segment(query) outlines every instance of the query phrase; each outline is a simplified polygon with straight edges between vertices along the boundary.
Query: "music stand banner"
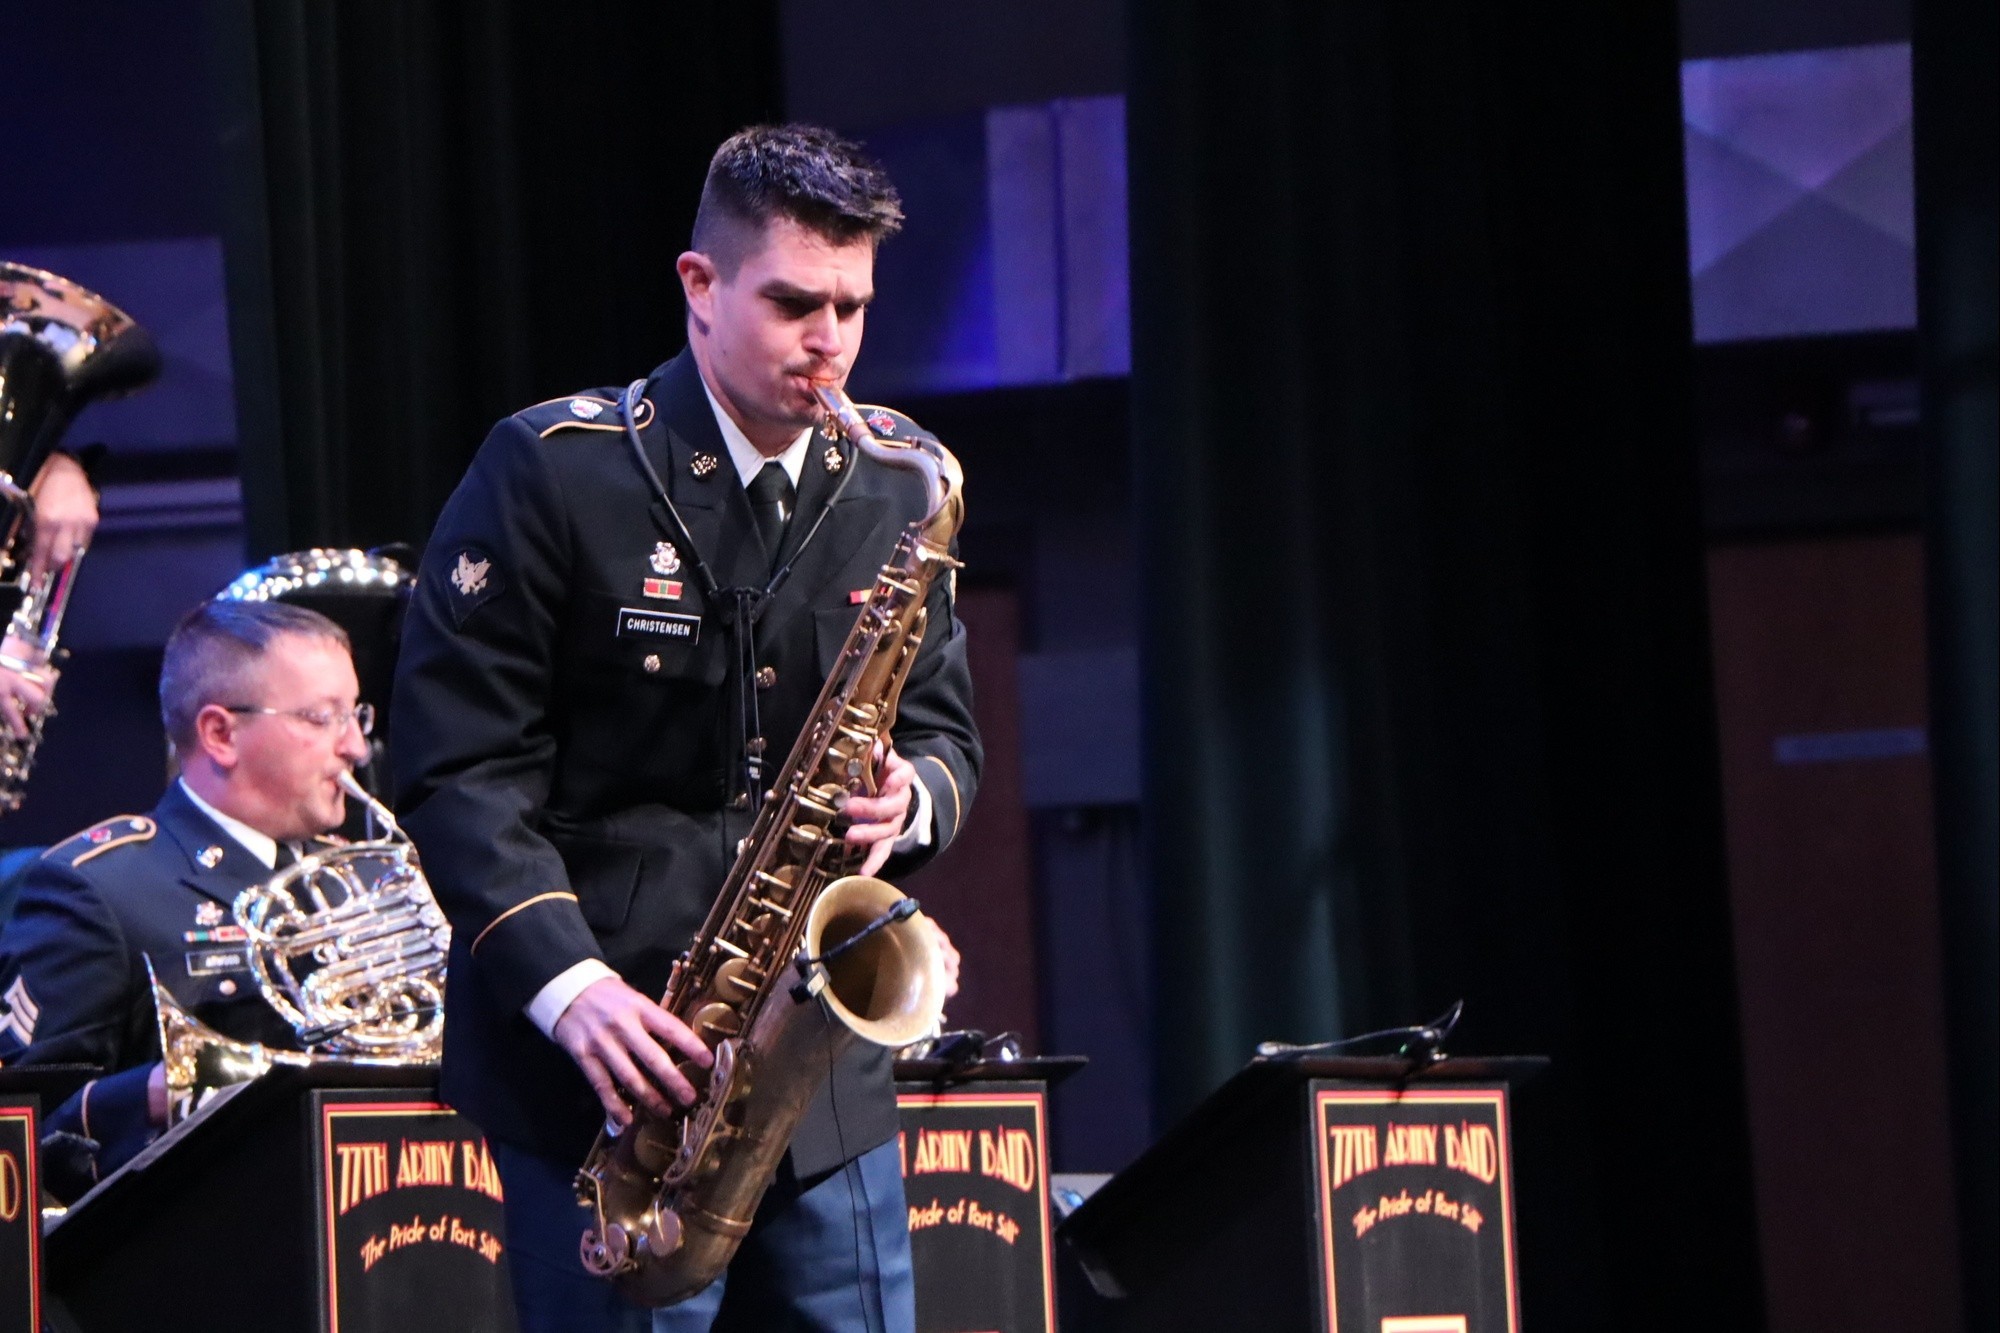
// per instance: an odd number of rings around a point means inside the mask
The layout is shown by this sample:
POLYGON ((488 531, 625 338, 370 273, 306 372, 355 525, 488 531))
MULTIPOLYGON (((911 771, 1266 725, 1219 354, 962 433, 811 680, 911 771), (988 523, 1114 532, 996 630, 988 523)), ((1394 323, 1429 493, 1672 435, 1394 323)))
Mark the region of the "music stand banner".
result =
POLYGON ((450 1108, 429 1100, 398 1100, 379 1091, 319 1091, 312 1095, 326 1333, 381 1333, 406 1328, 412 1311, 448 1312, 459 1327, 509 1331, 516 1327, 505 1257, 501 1182, 479 1129, 450 1108))
POLYGON ((38 1133, 34 1101, 0 1103, 0 1333, 40 1333, 40 1194, 36 1156, 38 1133))
POLYGON ((1312 1089, 1321 1274, 1328 1333, 1519 1333, 1511 1166, 1505 1088, 1490 1087, 1365 1089, 1316 1082, 1312 1089))
POLYGON ((1054 1333, 1054 1269, 1048 1205, 1045 1090, 902 1091, 898 1098, 903 1128, 900 1143, 914 1261, 919 1330, 923 1333, 1054 1333))

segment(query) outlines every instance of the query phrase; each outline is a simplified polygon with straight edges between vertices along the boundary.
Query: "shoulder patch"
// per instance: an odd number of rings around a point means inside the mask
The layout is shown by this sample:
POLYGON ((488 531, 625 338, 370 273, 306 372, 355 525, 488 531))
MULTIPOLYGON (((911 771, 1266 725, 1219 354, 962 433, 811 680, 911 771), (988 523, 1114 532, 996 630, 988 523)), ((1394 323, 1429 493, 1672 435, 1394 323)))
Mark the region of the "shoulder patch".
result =
MULTIPOLYGON (((514 415, 543 439, 566 430, 623 431, 618 399, 599 391, 549 400, 519 411, 514 415)), ((633 425, 642 430, 652 421, 655 409, 650 397, 641 400, 633 425)))
POLYGON ((43 854, 43 859, 53 860, 77 867, 104 853, 121 846, 149 841, 157 834, 157 824, 148 816, 126 815, 106 820, 52 847, 43 854))
POLYGON ((886 441, 906 443, 918 439, 936 440, 933 435, 904 414, 880 405, 858 404, 857 409, 876 437, 886 441))

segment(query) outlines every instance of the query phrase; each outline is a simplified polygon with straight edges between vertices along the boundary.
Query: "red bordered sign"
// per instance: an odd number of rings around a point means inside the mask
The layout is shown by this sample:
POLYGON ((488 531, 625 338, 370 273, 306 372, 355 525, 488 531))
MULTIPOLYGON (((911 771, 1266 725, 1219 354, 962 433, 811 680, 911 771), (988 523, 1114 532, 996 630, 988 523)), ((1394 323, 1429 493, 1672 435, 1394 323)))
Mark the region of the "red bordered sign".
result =
POLYGON ((1519 1319, 1507 1097, 1505 1088, 1355 1089, 1321 1084, 1313 1088, 1313 1114, 1322 1287, 1329 1333, 1518 1333, 1519 1319))
POLYGON ((37 1333, 41 1327, 40 1187, 35 1156, 39 1138, 36 1114, 31 1104, 0 1107, 0 1333, 37 1333))
POLYGON ((1048 1188, 1045 1092, 964 1091, 898 1093, 903 1130, 899 1141, 910 1221, 919 1327, 994 1330, 1004 1333, 1055 1333, 1054 1270, 1048 1188))
POLYGON ((315 1142, 327 1333, 363 1333, 407 1327, 412 1314, 426 1316, 438 1324, 507 1332, 515 1328, 502 1221, 503 1188, 483 1135, 457 1112, 433 1101, 385 1101, 378 1095, 325 1092, 316 1096, 315 1142))

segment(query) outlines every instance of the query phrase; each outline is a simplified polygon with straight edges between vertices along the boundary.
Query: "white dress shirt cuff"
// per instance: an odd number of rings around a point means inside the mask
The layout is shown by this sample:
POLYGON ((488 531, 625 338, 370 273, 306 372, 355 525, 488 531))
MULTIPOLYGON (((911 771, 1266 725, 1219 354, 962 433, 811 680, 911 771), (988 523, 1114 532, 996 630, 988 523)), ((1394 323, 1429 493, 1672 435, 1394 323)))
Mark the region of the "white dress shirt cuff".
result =
POLYGON ((556 1023, 581 991, 597 981, 619 975, 602 960, 593 958, 578 962, 557 975, 538 992, 526 1008, 527 1015, 542 1032, 552 1038, 556 1023))
POLYGON ((892 850, 900 855, 932 845, 933 803, 930 793, 920 777, 913 776, 912 785, 914 817, 892 845, 892 850))

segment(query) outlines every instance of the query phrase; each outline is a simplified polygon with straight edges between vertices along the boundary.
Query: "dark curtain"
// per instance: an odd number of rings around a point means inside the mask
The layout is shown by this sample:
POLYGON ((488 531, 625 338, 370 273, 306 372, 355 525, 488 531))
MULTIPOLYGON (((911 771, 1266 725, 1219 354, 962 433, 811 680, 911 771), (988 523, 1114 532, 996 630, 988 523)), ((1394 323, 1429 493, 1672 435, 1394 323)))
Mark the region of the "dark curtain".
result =
POLYGON ((230 191, 226 241, 246 511, 252 557, 308 546, 420 542, 492 420, 543 398, 640 376, 685 342, 674 260, 685 244, 708 158, 724 136, 781 110, 775 0, 713 0, 707 3, 341 0, 210 0, 209 13, 230 191))
POLYGON ((1930 663, 1930 714, 1957 1171, 1967 1329, 2000 1329, 1994 1258, 2000 1251, 2000 1159, 1993 1128, 2000 1115, 2000 703, 2000 395, 1996 395, 1996 361, 2000 359, 2000 107, 1993 70, 2000 64, 2000 12, 1987 0, 1918 0, 1914 10, 1913 70, 1919 299, 1927 473, 1926 541, 1930 663))
POLYGON ((1172 1118, 1216 1085, 1264 1039, 1310 1040, 1428 1018, 1462 995, 1468 1007, 1454 1050, 1553 1055, 1553 1071, 1516 1103, 1526 1323, 1535 1329, 1730 1329, 1762 1325, 1726 894, 1689 390, 1690 331, 1674 8, 1667 5, 1304 4, 1273 0, 1133 0, 1129 65, 1135 454, 1142 552, 1146 848, 1155 909, 1157 1111, 1172 1118))

